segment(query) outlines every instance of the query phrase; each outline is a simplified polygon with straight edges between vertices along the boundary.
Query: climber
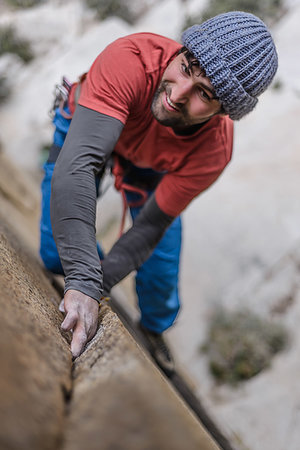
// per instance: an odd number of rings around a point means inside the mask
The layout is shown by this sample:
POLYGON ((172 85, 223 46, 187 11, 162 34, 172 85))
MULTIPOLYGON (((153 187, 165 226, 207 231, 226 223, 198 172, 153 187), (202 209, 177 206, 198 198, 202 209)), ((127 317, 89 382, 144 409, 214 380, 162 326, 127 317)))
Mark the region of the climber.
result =
POLYGON ((54 142, 45 166, 45 177, 42 184, 43 200, 41 224, 41 256, 48 270, 65 275, 64 307, 66 315, 61 328, 73 331, 71 350, 74 358, 81 354, 86 343, 96 334, 99 304, 103 295, 108 295, 112 287, 136 269, 136 288, 141 316, 139 325, 151 346, 153 356, 162 368, 172 371, 175 363, 162 334, 174 323, 180 307, 178 281, 181 240, 181 213, 193 199, 215 182, 231 159, 233 140, 233 121, 241 119, 255 108, 259 96, 270 84, 277 69, 277 54, 273 40, 265 24, 257 17, 249 13, 235 11, 216 16, 199 25, 194 25, 182 33, 182 45, 168 38, 150 33, 138 33, 121 38, 112 43, 101 52, 87 73, 78 82, 70 85, 66 82, 63 101, 56 107, 54 142), (104 258, 95 237, 96 200, 99 184, 105 168, 112 162, 117 188, 123 192, 130 207, 133 223, 131 228, 120 237, 104 258))

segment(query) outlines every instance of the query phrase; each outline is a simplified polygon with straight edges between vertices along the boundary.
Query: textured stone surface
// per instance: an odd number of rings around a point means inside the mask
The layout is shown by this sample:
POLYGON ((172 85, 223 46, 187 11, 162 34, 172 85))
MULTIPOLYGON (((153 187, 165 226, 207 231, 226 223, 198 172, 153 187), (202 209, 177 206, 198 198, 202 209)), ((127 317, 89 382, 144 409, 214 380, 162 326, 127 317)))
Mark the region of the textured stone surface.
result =
MULTIPOLYGON (((300 39, 300 0, 287 0, 286 7, 293 7, 274 29, 280 64, 277 80, 283 85, 279 90, 272 89, 262 96, 255 111, 236 125, 237 133, 233 162, 216 184, 193 203, 185 215, 185 228, 181 286, 183 306, 178 323, 169 333, 177 361, 185 366, 198 385, 199 394, 219 424, 226 427, 239 444, 239 448, 255 450, 300 450, 299 380, 299 364, 300 338, 298 321, 300 296, 295 294, 293 302, 275 292, 275 283, 259 292, 276 311, 282 311, 290 305, 280 316, 291 323, 293 339, 288 356, 279 355, 278 362, 272 369, 236 391, 221 395, 208 374, 206 359, 199 349, 205 338, 211 312, 215 303, 231 306, 245 305, 251 308, 253 300, 259 305, 250 293, 267 270, 299 241, 300 221, 299 194, 300 151, 298 134, 300 78, 300 58, 296 58, 300 39), (272 291, 276 293, 276 302, 271 298, 272 291), (286 427, 284 434, 281 425, 286 427)), ((176 0, 156 1, 156 7, 133 28, 115 19, 94 24, 78 0, 66 0, 62 2, 47 2, 29 10, 17 10, 4 15, 4 2, 0 2, 0 21, 12 23, 21 35, 31 40, 40 58, 16 71, 14 64, 5 74, 14 84, 13 94, 0 110, 1 135, 6 149, 19 166, 36 167, 40 146, 50 141, 54 131, 46 114, 51 104, 53 87, 64 73, 74 80, 90 66, 96 54, 111 41, 124 34, 139 31, 150 31, 177 38, 185 7, 190 13, 200 12, 205 0, 180 2, 176 0)), ((22 230, 22 221, 16 224, 22 230)), ((110 203, 105 209, 113 209, 110 203)), ((288 271, 285 280, 290 280, 288 271)))
POLYGON ((62 336, 60 330, 62 316, 57 309, 60 298, 52 286, 38 259, 38 228, 39 204, 37 192, 10 162, 5 155, 0 153, 0 324, 0 450, 90 450, 94 449, 109 450, 192 449, 213 450, 217 448, 190 412, 134 342, 110 308, 104 305, 100 312, 100 327, 96 336, 72 368, 71 354, 68 344, 70 336, 62 336))
POLYGON ((109 450, 162 450, 166 449, 213 450, 218 449, 197 421, 154 366, 143 354, 140 349, 108 306, 104 306, 100 315, 100 329, 84 354, 74 364, 74 384, 68 424, 65 437, 64 450, 109 450))
POLYGON ((1 158, 0 203, 1 207, 0 220, 0 306, 1 310, 0 319, 0 450, 56 450, 61 440, 65 410, 64 392, 70 389, 71 358, 67 343, 61 335, 59 330, 61 315, 57 309, 58 297, 44 273, 37 259, 37 253, 34 248, 37 241, 37 205, 28 188, 22 187, 18 172, 1 158))
POLYGON ((10 229, 14 230, 22 243, 27 245, 27 249, 33 256, 37 255, 39 239, 38 226, 40 211, 39 207, 40 201, 39 189, 36 183, 21 171, 17 169, 16 165, 10 160, 6 154, 2 152, 0 147, 0 209, 2 217, 4 217, 10 229))

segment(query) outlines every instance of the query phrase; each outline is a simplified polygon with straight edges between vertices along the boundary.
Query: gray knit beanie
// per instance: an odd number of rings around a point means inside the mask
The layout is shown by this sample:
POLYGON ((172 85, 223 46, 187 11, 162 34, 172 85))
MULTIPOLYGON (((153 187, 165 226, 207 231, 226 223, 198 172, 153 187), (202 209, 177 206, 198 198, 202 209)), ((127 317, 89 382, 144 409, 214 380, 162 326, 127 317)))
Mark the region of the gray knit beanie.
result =
POLYGON ((217 96, 225 111, 233 120, 237 120, 253 110, 258 101, 257 97, 266 90, 275 75, 278 65, 278 59, 276 49, 272 37, 265 24, 253 14, 237 11, 218 15, 199 25, 195 25, 187 29, 182 36, 183 45, 190 51, 199 62, 214 88, 217 96))

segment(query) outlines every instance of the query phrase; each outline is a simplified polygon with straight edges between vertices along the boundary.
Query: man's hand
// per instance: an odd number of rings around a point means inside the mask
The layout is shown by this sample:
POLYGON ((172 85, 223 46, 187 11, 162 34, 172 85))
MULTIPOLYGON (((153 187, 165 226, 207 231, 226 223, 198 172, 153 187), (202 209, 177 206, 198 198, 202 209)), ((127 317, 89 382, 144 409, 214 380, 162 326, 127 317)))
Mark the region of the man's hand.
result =
POLYGON ((64 308, 67 315, 61 325, 62 330, 67 331, 73 330, 73 336, 71 344, 71 351, 74 359, 81 354, 86 343, 93 338, 97 330, 98 320, 99 306, 96 300, 76 290, 68 290, 64 297, 64 308))

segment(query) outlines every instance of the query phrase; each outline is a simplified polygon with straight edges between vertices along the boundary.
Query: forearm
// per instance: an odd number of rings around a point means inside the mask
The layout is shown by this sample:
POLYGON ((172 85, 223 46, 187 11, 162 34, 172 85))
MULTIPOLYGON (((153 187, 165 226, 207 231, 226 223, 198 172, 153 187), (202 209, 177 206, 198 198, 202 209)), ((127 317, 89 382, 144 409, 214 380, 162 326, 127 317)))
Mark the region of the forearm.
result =
POLYGON ((98 301, 102 293, 102 272, 96 244, 95 232, 96 198, 95 177, 102 168, 113 149, 123 127, 122 123, 117 120, 80 106, 78 106, 75 113, 64 145, 60 153, 55 167, 52 184, 51 209, 51 217, 53 233, 65 274, 65 290, 73 289, 78 290, 98 301))
POLYGON ((104 290, 107 294, 112 287, 120 281, 131 272, 138 269, 149 257, 160 240, 168 227, 173 222, 174 218, 164 213, 157 205, 154 194, 152 195, 143 208, 135 220, 133 226, 115 244, 102 263, 104 278, 104 290))

